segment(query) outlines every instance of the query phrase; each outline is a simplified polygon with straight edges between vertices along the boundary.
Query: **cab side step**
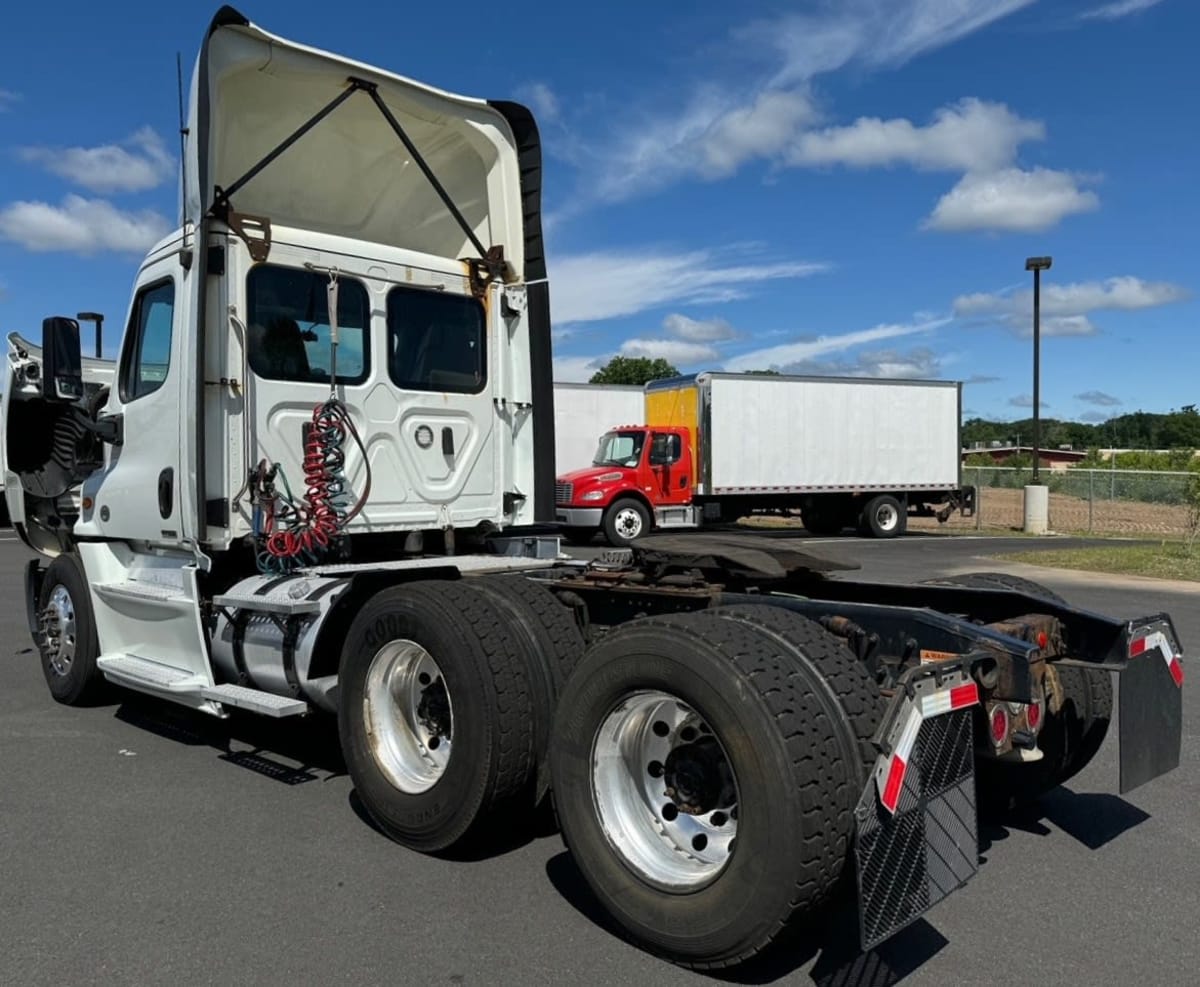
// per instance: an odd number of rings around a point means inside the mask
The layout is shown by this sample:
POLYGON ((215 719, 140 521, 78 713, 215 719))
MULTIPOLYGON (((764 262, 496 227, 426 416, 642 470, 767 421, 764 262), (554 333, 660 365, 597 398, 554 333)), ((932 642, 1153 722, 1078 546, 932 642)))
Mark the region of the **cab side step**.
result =
POLYGON ((152 660, 129 654, 99 656, 97 665, 108 680, 120 685, 138 691, 163 695, 180 700, 187 697, 203 705, 206 700, 276 718, 303 714, 309 711, 309 705, 303 700, 230 684, 208 685, 201 676, 152 660))
POLYGON ((287 716, 304 714, 310 709, 306 701, 231 684, 222 684, 202 687, 200 692, 203 697, 260 714, 278 718, 287 716))

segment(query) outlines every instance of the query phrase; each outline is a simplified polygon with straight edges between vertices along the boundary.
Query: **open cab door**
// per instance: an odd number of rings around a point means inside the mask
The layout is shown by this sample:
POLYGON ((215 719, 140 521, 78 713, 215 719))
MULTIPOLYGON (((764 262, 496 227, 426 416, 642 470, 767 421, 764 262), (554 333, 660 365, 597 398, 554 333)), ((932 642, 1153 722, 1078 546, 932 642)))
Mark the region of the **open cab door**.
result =
POLYGON ((46 320, 45 330, 61 344, 66 336, 74 335, 74 355, 67 353, 64 366, 60 344, 49 362, 58 364, 48 378, 44 348, 15 333, 8 334, 4 385, 0 415, 3 425, 0 447, 7 509, 15 531, 30 548, 44 555, 56 555, 70 547, 71 529, 80 511, 80 484, 104 462, 103 442, 84 422, 94 419, 106 402, 115 371, 115 361, 78 357, 78 325, 71 319, 46 320))

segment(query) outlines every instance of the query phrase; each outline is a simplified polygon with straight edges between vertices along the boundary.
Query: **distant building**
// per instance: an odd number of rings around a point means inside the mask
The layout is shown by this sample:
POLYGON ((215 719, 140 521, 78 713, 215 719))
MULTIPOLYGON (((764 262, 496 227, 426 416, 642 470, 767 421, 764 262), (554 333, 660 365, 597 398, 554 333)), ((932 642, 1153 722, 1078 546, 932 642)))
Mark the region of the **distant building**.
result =
MULTIPOLYGON (((997 441, 991 442, 978 442, 961 451, 964 460, 971 456, 987 455, 998 465, 1003 465, 1014 456, 1025 456, 1032 459, 1033 447, 1026 445, 1011 445, 997 441)), ((1042 464, 1048 464, 1051 469, 1064 470, 1086 458, 1087 454, 1086 450, 1077 450, 1069 446, 1062 446, 1055 448, 1039 448, 1039 459, 1042 464)))

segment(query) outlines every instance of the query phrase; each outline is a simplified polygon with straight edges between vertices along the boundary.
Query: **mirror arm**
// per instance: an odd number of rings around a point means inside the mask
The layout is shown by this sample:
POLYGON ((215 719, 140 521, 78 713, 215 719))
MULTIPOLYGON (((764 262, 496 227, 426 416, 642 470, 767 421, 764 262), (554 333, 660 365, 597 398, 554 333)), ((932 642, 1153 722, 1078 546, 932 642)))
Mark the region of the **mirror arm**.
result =
POLYGON ((101 416, 97 419, 93 419, 81 408, 78 416, 81 426, 104 442, 117 447, 123 445, 123 414, 101 416))

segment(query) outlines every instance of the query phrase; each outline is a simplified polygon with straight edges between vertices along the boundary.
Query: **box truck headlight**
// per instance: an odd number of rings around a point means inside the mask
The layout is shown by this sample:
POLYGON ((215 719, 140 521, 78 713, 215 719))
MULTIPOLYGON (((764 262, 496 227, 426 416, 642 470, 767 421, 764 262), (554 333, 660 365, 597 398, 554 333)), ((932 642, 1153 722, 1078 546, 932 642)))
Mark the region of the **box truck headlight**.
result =
POLYGON ((581 501, 594 501, 603 499, 605 495, 605 491, 601 490, 594 490, 586 493, 581 496, 581 501))

